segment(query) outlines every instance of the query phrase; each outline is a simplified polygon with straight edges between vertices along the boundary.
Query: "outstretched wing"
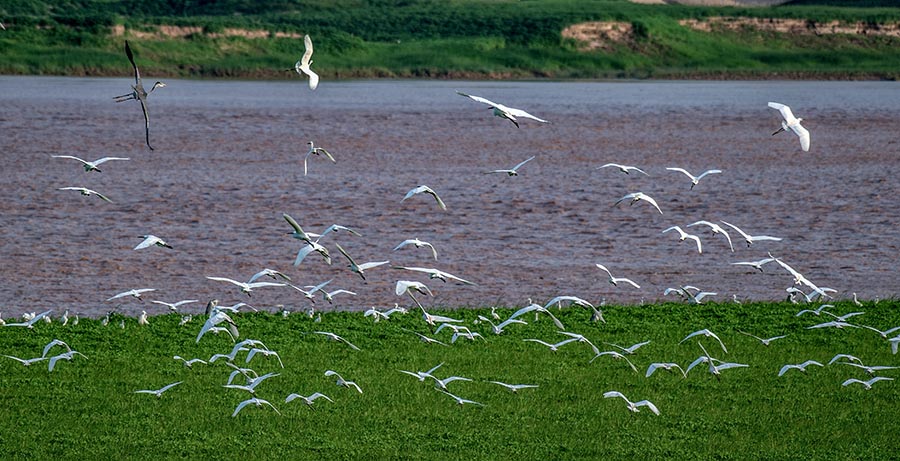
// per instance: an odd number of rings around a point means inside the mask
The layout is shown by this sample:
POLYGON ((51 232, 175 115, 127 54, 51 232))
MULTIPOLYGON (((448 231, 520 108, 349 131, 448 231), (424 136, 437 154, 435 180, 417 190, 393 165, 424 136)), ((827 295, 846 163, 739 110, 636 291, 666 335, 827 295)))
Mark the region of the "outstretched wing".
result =
POLYGON ((128 58, 130 62, 133 67, 135 76, 135 83, 140 84, 141 77, 140 76, 139 71, 135 63, 132 51, 129 44, 127 40, 125 42, 125 51, 128 58))

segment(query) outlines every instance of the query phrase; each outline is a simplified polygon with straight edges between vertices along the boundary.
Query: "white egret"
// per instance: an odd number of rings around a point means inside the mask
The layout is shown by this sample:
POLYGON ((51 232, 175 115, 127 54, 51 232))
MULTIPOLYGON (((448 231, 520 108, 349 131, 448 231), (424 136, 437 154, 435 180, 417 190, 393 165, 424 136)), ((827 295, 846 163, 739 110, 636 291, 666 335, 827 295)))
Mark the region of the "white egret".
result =
POLYGON ((748 266, 752 267, 760 272, 764 272, 762 266, 776 260, 773 258, 765 258, 755 261, 744 261, 732 263, 730 264, 735 265, 748 266))
POLYGON ((637 167, 625 165, 614 163, 608 163, 596 168, 597 169, 601 169, 609 167, 613 167, 617 168, 622 172, 626 174, 630 174, 630 171, 636 171, 648 176, 650 175, 641 169, 637 167))
POLYGON ((780 339, 784 338, 788 335, 781 335, 768 338, 762 338, 746 332, 738 331, 740 333, 746 335, 755 339, 761 342, 765 346, 769 346, 771 342, 780 339))
POLYGON ((875 382, 882 381, 889 381, 894 380, 894 378, 882 377, 875 377, 867 381, 863 381, 858 379, 852 378, 847 380, 842 383, 842 386, 847 386, 854 383, 858 383, 864 386, 866 390, 870 390, 872 386, 875 382))
POLYGON ((493 115, 499 117, 509 120, 512 124, 513 123, 518 129, 519 125, 516 117, 528 118, 543 123, 550 123, 547 121, 539 118, 523 110, 509 107, 498 103, 495 103, 485 98, 464 93, 457 91, 457 94, 471 99, 475 101, 489 105, 492 109, 493 115))
POLYGON ((133 297, 143 302, 142 294, 149 292, 156 291, 156 289, 144 288, 140 289, 134 289, 127 291, 119 293, 111 297, 106 300, 107 302, 112 300, 121 298, 129 296, 133 297))
POLYGON ((70 351, 54 356, 48 358, 49 362, 48 371, 52 372, 57 362, 62 359, 70 361, 73 359, 76 354, 81 356, 87 358, 84 354, 74 350, 70 350, 70 351))
POLYGON ((474 401, 462 398, 455 395, 443 389, 438 389, 442 392, 447 395, 456 400, 457 404, 461 406, 465 404, 471 404, 475 405, 484 406, 484 404, 474 401))
POLYGON ((230 330, 230 334, 232 335, 233 339, 239 336, 236 324, 225 312, 218 311, 214 311, 205 322, 198 335, 195 342, 199 343, 199 341, 203 336, 207 332, 220 323, 228 323, 230 330))
POLYGON ((309 88, 314 91, 317 87, 319 82, 319 77, 315 72, 311 70, 310 66, 313 62, 311 58, 313 51, 313 45, 310 36, 308 35, 304 35, 304 45, 305 49, 301 59, 295 63, 294 70, 300 75, 306 74, 309 78, 309 88))
POLYGON ((258 272, 251 277, 248 281, 248 283, 252 283, 262 277, 267 276, 273 279, 277 280, 280 278, 286 281, 290 282, 291 278, 285 274, 279 271, 273 269, 265 268, 258 272))
POLYGON ((277 352, 263 348, 251 348, 248 353, 244 363, 249 363, 253 357, 257 354, 267 357, 274 356, 278 361, 281 368, 285 368, 279 354, 277 352))
POLYGON ((474 283, 456 276, 447 272, 432 268, 411 267, 401 266, 393 266, 394 269, 399 269, 424 273, 428 274, 430 279, 438 279, 444 282, 448 282, 448 279, 457 282, 468 285, 477 285, 474 283))
POLYGON ((503 333, 505 327, 513 323, 527 325, 527 322, 514 318, 510 318, 498 324, 494 324, 491 320, 479 314, 478 319, 488 323, 492 326, 492 330, 494 334, 499 335, 503 333))
POLYGON ((323 398, 328 401, 333 403, 332 399, 326 395, 318 392, 317 392, 307 397, 294 393, 289 394, 285 399, 285 403, 288 403, 298 398, 302 400, 309 408, 314 410, 313 403, 317 398, 323 398))
POLYGON ((647 400, 642 400, 637 402, 633 402, 629 400, 626 396, 621 393, 617 391, 608 391, 603 394, 604 398, 622 398, 627 404, 629 410, 636 413, 640 411, 638 407, 645 406, 652 412, 657 415, 661 414, 660 413, 657 407, 651 402, 647 400))
POLYGON ((172 357, 175 360, 181 361, 186 368, 192 368, 194 364, 199 363, 206 365, 209 363, 199 358, 192 359, 188 360, 178 355, 172 357))
POLYGON ((497 381, 488 381, 489 383, 496 384, 503 387, 507 389, 513 393, 517 393, 519 390, 524 389, 538 388, 538 385, 520 384, 508 384, 503 382, 497 381))
POLYGON ((447 208, 445 204, 441 198, 437 194, 434 190, 429 187, 424 185, 421 185, 410 190, 401 201, 402 202, 411 197, 417 194, 426 193, 432 195, 441 209, 446 210, 447 208))
POLYGON ((663 214, 656 201, 651 196, 647 195, 642 192, 637 192, 633 193, 630 193, 624 196, 615 202, 612 206, 615 206, 624 201, 630 200, 629 205, 633 205, 635 202, 643 200, 651 204, 657 209, 660 214, 663 214))
POLYGON ((710 337, 716 339, 722 348, 723 352, 727 353, 727 350, 724 344, 721 340, 716 334, 711 331, 707 329, 703 329, 694 332, 688 335, 682 340, 678 343, 680 344, 695 336, 701 335, 706 337, 710 337))
POLYGON ((162 301, 156 300, 149 301, 154 304, 162 305, 168 307, 172 312, 177 312, 178 308, 183 305, 198 302, 200 301, 195 299, 191 299, 189 300, 182 300, 174 303, 170 303, 162 301))
POLYGON ((152 394, 156 396, 157 398, 161 398, 161 395, 166 391, 182 383, 182 381, 169 384, 157 390, 138 390, 133 393, 141 393, 152 394))
POLYGON ((721 220, 719 221, 730 227, 740 234, 744 238, 749 248, 754 242, 761 241, 781 241, 783 238, 769 236, 765 235, 753 236, 746 233, 736 226, 727 222, 721 220))
POLYGON ((217 277, 207 276, 206 278, 210 280, 227 282, 239 287, 241 292, 251 296, 252 289, 263 287, 283 287, 287 284, 272 282, 257 282, 249 283, 241 282, 225 277, 217 277))
POLYGON ((484 174, 504 173, 510 176, 518 176, 518 169, 527 163, 535 158, 535 156, 533 156, 516 165, 510 169, 503 169, 488 171, 484 174))
POLYGON ((4 326, 9 327, 25 327, 29 329, 33 329, 33 325, 44 318, 48 316, 53 310, 48 310, 32 317, 28 320, 24 322, 18 323, 5 323, 4 326))
POLYGON ((39 357, 28 359, 22 359, 14 356, 8 355, 3 356, 12 359, 19 362, 25 366, 29 366, 33 364, 47 359, 47 357, 39 357))
POLYGON ((641 287, 636 283, 628 278, 620 277, 614 277, 608 269, 604 265, 600 264, 596 264, 594 265, 608 274, 609 283, 615 286, 618 286, 618 283, 621 282, 627 283, 639 289, 641 287))
POLYGON ((610 343, 604 343, 614 347, 622 351, 626 354, 631 355, 635 353, 639 348, 652 342, 648 340, 634 344, 628 347, 623 347, 616 344, 610 343))
POLYGON ((719 174, 723 171, 716 169, 708 170, 704 172, 698 176, 695 176, 689 172, 684 169, 680 168, 667 167, 666 170, 680 172, 684 174, 689 177, 691 181, 691 185, 690 189, 692 190, 694 186, 696 186, 702 178, 708 175, 713 174, 719 174))
POLYGON ((348 388, 353 388, 361 394, 364 392, 361 389, 356 383, 352 381, 348 381, 344 380, 340 374, 331 370, 327 370, 325 373, 325 376, 336 376, 337 378, 336 385, 348 388))
POLYGON ((249 399, 242 402, 238 405, 232 415, 234 417, 246 406, 252 404, 258 407, 262 407, 265 405, 267 405, 273 409, 276 413, 281 414, 276 407, 266 400, 254 397, 254 398, 249 399))
POLYGON ((361 349, 344 338, 334 333, 322 331, 315 331, 312 333, 323 335, 336 342, 341 342, 346 344, 353 349, 358 351, 361 349))
POLYGON ((645 377, 649 377, 658 369, 662 369, 670 372, 674 369, 678 369, 682 373, 683 377, 686 377, 686 373, 682 367, 676 363, 651 363, 648 368, 645 377))
POLYGON ((99 165, 108 161, 119 160, 130 160, 129 158, 111 157, 106 157, 102 158, 92 161, 87 161, 80 158, 74 156, 64 155, 50 155, 54 158, 59 158, 72 159, 81 162, 85 172, 95 171, 99 173, 101 171, 98 167, 99 165))
POLYGON ((803 119, 794 117, 791 109, 789 106, 775 102, 768 102, 768 107, 778 110, 784 119, 782 122, 782 127, 773 133, 773 136, 782 131, 792 130, 799 138, 802 150, 804 151, 808 151, 810 146, 810 132, 799 123, 803 121, 803 119))
POLYGON ((808 360, 800 364, 792 364, 784 365, 780 370, 778 374, 779 378, 783 375, 788 371, 792 369, 796 369, 802 372, 806 372, 806 367, 812 365, 816 365, 822 367, 824 366, 820 363, 813 360, 808 360))
POLYGON ((720 234, 726 237, 727 240, 732 251, 734 251, 733 245, 729 235, 722 227, 717 224, 705 220, 701 220, 688 225, 685 227, 691 227, 699 225, 704 225, 709 226, 713 234, 720 234))
POLYGON ((408 245, 413 245, 417 248, 428 247, 431 251, 436 262, 437 258, 437 253, 435 247, 431 243, 419 240, 418 238, 405 240, 395 247, 394 246, 393 251, 396 251, 408 245))
POLYGON ((87 196, 95 195, 101 199, 107 202, 112 203, 112 202, 109 198, 102 194, 93 190, 82 187, 62 187, 57 190, 72 190, 80 192, 82 195, 87 196))
POLYGON ((313 141, 308 141, 307 144, 310 147, 304 158, 304 176, 306 176, 308 171, 308 160, 311 155, 324 155, 335 164, 336 162, 335 158, 326 150, 320 147, 315 147, 313 141))
POLYGON ((618 352, 614 351, 603 351, 594 356, 589 362, 590 363, 601 356, 609 356, 616 360, 625 360, 634 372, 638 373, 638 371, 634 364, 624 355, 618 352))
POLYGON ((674 230, 678 232, 680 236, 679 240, 683 241, 688 238, 693 240, 697 243, 698 253, 702 253, 702 246, 700 238, 697 235, 685 233, 680 227, 676 225, 677 226, 672 226, 662 231, 662 233, 666 233, 670 231, 674 230))
POLYGON ((349 262, 349 267, 352 272, 356 273, 364 280, 366 279, 365 274, 365 270, 387 264, 391 261, 368 262, 361 264, 357 264, 349 254, 345 251, 343 247, 336 243, 335 244, 339 251, 349 262))
POLYGON ((579 339, 573 337, 554 344, 551 344, 541 340, 537 339, 523 339, 524 342, 534 342, 538 343, 547 347, 552 351, 557 352, 558 348, 566 344, 579 341, 579 339))

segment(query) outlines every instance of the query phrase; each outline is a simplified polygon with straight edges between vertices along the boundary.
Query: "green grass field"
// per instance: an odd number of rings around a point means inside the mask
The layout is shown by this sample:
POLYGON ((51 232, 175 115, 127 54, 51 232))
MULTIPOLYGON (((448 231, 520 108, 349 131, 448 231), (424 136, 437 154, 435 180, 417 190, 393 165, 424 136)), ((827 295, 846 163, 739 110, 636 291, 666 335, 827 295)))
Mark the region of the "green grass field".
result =
POLYGON ((45 0, 17 0, 0 7, 0 18, 8 27, 0 36, 0 74, 130 75, 131 69, 122 52, 124 39, 130 39, 145 75, 195 77, 296 78, 284 71, 298 59, 304 49, 300 38, 276 38, 275 32, 312 35, 315 45, 314 68, 326 79, 356 77, 503 78, 583 78, 642 77, 671 78, 720 76, 841 78, 854 77, 896 78, 900 73, 900 38, 858 34, 792 34, 751 29, 700 31, 678 24, 682 19, 701 19, 715 16, 795 19, 817 23, 836 21, 886 26, 900 22, 900 9, 888 7, 882 2, 859 3, 860 7, 834 6, 803 2, 797 5, 762 8, 739 8, 638 5, 625 0, 456 0, 445 2, 414 0, 399 2, 370 0, 247 2, 237 0, 212 2, 145 2, 86 0, 64 8, 45 0), (560 33, 567 26, 588 21, 619 21, 633 27, 633 33, 603 49, 586 51, 560 33), (183 36, 161 36, 159 25, 200 28, 198 32, 183 36), (228 29, 269 32, 269 37, 255 38, 221 35, 228 29), (113 26, 123 27, 124 35, 113 34, 113 26))
MULTIPOLYGON (((250 397, 246 392, 222 388, 231 370, 221 361, 188 369, 171 357, 204 358, 230 351, 233 342, 226 336, 208 334, 195 344, 201 322, 197 319, 180 328, 178 315, 151 317, 149 326, 139 326, 134 318, 115 317, 105 328, 98 320, 82 319, 77 326, 39 323, 32 329, 0 327, 0 354, 29 358, 39 356, 45 344, 57 337, 88 357, 58 362, 52 373, 43 361, 28 367, 0 356, 0 459, 97 459, 226 458, 247 459, 659 459, 888 459, 896 456, 899 443, 893 428, 900 388, 896 382, 877 382, 871 390, 840 386, 848 378, 868 379, 864 370, 837 364, 776 377, 782 365, 813 359, 826 364, 837 353, 853 354, 869 365, 897 365, 888 342, 870 329, 805 329, 827 317, 794 316, 804 306, 782 303, 670 305, 605 306, 606 324, 589 322, 589 312, 565 307, 558 315, 568 330, 583 334, 604 351, 606 342, 624 345, 651 340, 630 357, 640 372, 634 373, 624 361, 601 357, 590 363, 593 353, 586 343, 571 343, 554 352, 525 338, 557 342, 565 338, 547 317, 523 316, 529 325, 512 325, 498 337, 484 324, 472 325, 478 314, 491 315, 484 309, 439 312, 463 320, 487 339, 471 342, 463 338, 448 347, 422 343, 411 331, 430 332, 416 311, 376 323, 356 312, 324 313, 320 324, 303 314, 240 314, 235 317, 242 337, 258 339, 280 354, 286 367, 281 370, 275 358, 255 357, 250 366, 260 373, 281 373, 257 386, 257 395, 272 402, 283 415, 251 405, 230 417, 238 403, 250 397), (647 379, 644 375, 650 362, 676 362, 685 367, 702 353, 694 339, 678 344, 686 335, 703 327, 718 333, 729 350, 726 355, 713 339, 700 339, 712 356, 750 366, 723 371, 718 380, 702 364, 686 376, 659 371, 647 379), (485 404, 458 406, 451 398, 398 370, 426 370, 442 362, 438 377, 460 375, 474 380, 447 385, 453 394, 485 404), (647 399, 659 406, 660 417, 646 410, 632 414, 621 399, 603 399, 603 392, 617 389, 635 401, 647 399), (317 400, 313 412, 299 400, 284 404, 286 395, 325 392, 335 403, 317 400), (362 386, 363 394, 337 386, 324 372, 330 368, 362 386), (361 347, 361 352, 309 332, 319 330, 335 332, 361 347), (539 385, 514 394, 486 381, 539 385), (184 381, 158 398, 133 391, 159 388, 175 381, 184 381), (762 336, 789 335, 767 347, 738 330, 762 336)), ((858 307, 849 302, 838 302, 833 313, 866 312, 849 321, 886 329, 900 324, 897 301, 883 301, 858 307)), ((882 376, 900 377, 900 370, 886 370, 882 376)), ((449 343, 450 335, 443 331, 434 336, 449 343)), ((513 310, 497 309, 505 319, 513 310)))

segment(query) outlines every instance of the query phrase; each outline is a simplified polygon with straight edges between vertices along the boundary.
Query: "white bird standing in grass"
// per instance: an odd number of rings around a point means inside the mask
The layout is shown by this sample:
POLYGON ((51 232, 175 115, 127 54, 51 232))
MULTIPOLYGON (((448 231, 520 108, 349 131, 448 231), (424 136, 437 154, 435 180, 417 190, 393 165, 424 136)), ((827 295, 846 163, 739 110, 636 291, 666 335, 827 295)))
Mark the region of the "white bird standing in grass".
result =
POLYGON ((608 269, 604 265, 600 264, 595 264, 598 268, 602 270, 608 274, 609 283, 615 286, 618 286, 618 283, 621 282, 627 283, 639 289, 641 287, 636 283, 628 278, 620 277, 614 277, 608 269))
POLYGON ((276 407, 266 400, 257 398, 253 398, 249 399, 242 402, 238 405, 232 415, 234 417, 246 406, 252 404, 258 407, 262 407, 265 405, 267 405, 273 409, 276 413, 281 414, 276 407))
POLYGON ((708 170, 704 172, 698 176, 695 176, 689 172, 684 169, 680 168, 675 168, 669 167, 665 170, 680 172, 684 174, 689 177, 691 181, 691 185, 690 189, 692 190, 694 186, 696 186, 702 178, 708 175, 713 174, 719 174, 723 172, 717 169, 708 170))
POLYGON ((93 190, 82 187, 62 187, 57 190, 72 190, 80 192, 82 195, 87 196, 95 195, 101 199, 107 202, 112 203, 112 202, 109 198, 102 194, 93 190))
POLYGON ((510 176, 518 176, 518 169, 527 163, 535 158, 535 155, 515 165, 512 169, 503 169, 488 171, 484 174, 504 173, 510 176))
POLYGON ((650 175, 641 169, 637 167, 625 165, 614 163, 608 163, 596 168, 597 169, 601 169, 611 167, 617 168, 622 172, 626 174, 630 174, 630 171, 636 171, 648 176, 650 175))
POLYGON ((509 107, 498 103, 495 103, 485 98, 464 93, 457 91, 457 94, 471 99, 475 101, 489 105, 492 109, 493 115, 499 117, 509 120, 512 123, 519 129, 518 117, 531 119, 543 123, 550 123, 547 121, 539 118, 523 110, 509 107))
POLYGON ((319 147, 315 147, 313 141, 308 141, 307 145, 310 147, 304 158, 304 176, 306 176, 308 171, 308 160, 311 155, 325 155, 332 163, 336 163, 336 161, 332 155, 328 151, 323 148, 319 147))
POLYGON ((676 225, 668 228, 662 231, 662 233, 666 233, 670 231, 675 230, 679 233, 680 237, 679 240, 682 241, 689 238, 695 241, 697 245, 698 253, 702 253, 702 246, 700 238, 696 235, 685 233, 680 227, 676 225))
POLYGON ((314 91, 317 87, 319 82, 319 76, 311 70, 310 66, 312 63, 311 57, 313 53, 313 45, 309 35, 304 35, 304 42, 305 50, 300 60, 295 63, 294 70, 300 75, 306 74, 309 78, 309 88, 314 91))
POLYGON ((421 185, 410 190, 401 201, 402 202, 417 194, 426 193, 433 196, 439 206, 442 210, 446 210, 447 208, 445 204, 435 191, 429 187, 424 185, 421 185))
POLYGON ((141 393, 152 394, 156 396, 157 398, 161 398, 161 395, 166 391, 182 383, 182 381, 169 384, 157 390, 138 390, 133 393, 141 393))
POLYGON ((802 150, 805 152, 809 150, 810 144, 810 132, 799 123, 804 120, 801 118, 797 118, 794 116, 790 107, 781 103, 773 102, 768 102, 768 107, 778 110, 784 119, 782 122, 782 127, 773 133, 772 137, 780 132, 790 130, 794 132, 799 138, 802 150))
POLYGON ((657 407, 651 402, 647 400, 642 400, 637 402, 633 402, 629 400, 626 396, 621 393, 617 391, 610 391, 603 394, 604 398, 622 398, 627 404, 629 410, 636 413, 640 411, 638 407, 645 406, 652 412, 657 415, 661 414, 660 413, 657 407))
POLYGON ((636 193, 631 193, 624 196, 615 202, 613 206, 617 205, 623 201, 630 200, 629 205, 633 205, 635 202, 643 200, 651 204, 657 209, 660 214, 663 214, 656 201, 651 196, 647 195, 642 192, 634 192, 636 193))
POLYGON ((108 161, 119 160, 130 160, 129 158, 111 157, 106 157, 102 158, 92 161, 87 161, 80 158, 74 156, 64 155, 50 155, 54 158, 59 158, 72 159, 81 162, 85 172, 95 171, 99 173, 102 171, 98 167, 98 166, 108 161))

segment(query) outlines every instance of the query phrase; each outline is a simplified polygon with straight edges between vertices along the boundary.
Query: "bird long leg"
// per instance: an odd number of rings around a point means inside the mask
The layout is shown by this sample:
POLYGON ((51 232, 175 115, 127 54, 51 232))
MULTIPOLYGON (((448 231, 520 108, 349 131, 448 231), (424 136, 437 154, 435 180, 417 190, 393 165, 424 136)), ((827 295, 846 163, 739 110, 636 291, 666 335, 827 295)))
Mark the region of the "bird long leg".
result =
POLYGON ((134 93, 131 93, 127 94, 113 97, 116 101, 114 102, 123 102, 129 100, 135 99, 135 95, 134 93))

